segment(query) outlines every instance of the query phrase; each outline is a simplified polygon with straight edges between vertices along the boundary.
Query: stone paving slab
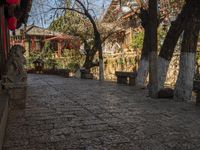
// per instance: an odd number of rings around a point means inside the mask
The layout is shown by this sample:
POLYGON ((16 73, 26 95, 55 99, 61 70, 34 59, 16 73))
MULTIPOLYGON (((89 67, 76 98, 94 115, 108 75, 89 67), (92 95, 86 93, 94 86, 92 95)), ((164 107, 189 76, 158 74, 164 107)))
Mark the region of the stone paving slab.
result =
POLYGON ((28 80, 28 97, 26 101, 26 110, 14 110, 9 113, 8 124, 3 150, 8 150, 200 150, 200 107, 197 107, 192 103, 175 102, 167 99, 161 99, 157 100, 149 98, 146 90, 142 90, 136 87, 124 86, 111 83, 103 83, 93 80, 84 80, 69 78, 64 78, 56 76, 40 75, 29 75, 28 80))

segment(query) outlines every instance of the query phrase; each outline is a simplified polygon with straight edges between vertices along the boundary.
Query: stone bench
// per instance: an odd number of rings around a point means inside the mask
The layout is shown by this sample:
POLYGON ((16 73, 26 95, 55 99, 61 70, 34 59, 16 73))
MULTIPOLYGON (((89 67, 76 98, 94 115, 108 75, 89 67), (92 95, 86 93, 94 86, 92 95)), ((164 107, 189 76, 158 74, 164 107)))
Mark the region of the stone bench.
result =
POLYGON ((83 79, 93 79, 93 74, 88 71, 84 69, 80 69, 81 77, 83 79))
POLYGON ((124 84, 135 85, 135 79, 137 75, 137 72, 126 72, 116 71, 115 74, 117 77, 117 83, 120 84, 124 84))

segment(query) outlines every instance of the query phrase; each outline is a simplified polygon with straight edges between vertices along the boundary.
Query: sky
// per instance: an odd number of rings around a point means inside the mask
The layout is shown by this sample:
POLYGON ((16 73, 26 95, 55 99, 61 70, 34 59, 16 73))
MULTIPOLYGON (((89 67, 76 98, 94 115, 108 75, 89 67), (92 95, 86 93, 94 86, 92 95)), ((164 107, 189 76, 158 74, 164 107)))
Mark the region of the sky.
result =
MULTIPOLYGON (((50 7, 56 7, 57 3, 60 0, 34 0, 33 3, 28 22, 28 24, 33 24, 42 27, 47 28, 53 20, 55 17, 55 13, 53 12, 49 12, 50 7)), ((90 4, 89 6, 94 10, 95 16, 100 17, 109 5, 111 1, 112 0, 89 0, 90 4)))

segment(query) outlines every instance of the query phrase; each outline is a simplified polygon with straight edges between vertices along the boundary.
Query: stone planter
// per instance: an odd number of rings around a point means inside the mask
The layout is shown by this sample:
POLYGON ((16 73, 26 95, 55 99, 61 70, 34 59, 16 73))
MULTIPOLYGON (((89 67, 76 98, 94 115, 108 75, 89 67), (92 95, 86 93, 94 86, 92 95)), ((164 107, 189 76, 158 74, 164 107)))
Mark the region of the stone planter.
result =
POLYGON ((42 59, 37 59, 37 60, 33 62, 36 72, 37 73, 42 73, 44 68, 44 63, 42 59))
POLYGON ((27 92, 27 88, 25 87, 19 87, 17 88, 13 88, 8 90, 9 98, 10 100, 9 105, 12 107, 10 108, 23 109, 25 108, 25 103, 27 95, 26 92, 27 92))

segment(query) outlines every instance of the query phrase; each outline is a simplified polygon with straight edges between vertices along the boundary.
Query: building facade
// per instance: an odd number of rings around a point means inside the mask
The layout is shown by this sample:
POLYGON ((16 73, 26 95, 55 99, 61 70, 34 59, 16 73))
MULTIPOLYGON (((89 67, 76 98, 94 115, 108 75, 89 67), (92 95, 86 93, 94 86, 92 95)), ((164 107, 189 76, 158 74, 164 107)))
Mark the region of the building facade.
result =
POLYGON ((13 36, 11 36, 11 40, 10 41, 11 45, 18 44, 19 44, 25 47, 26 51, 26 56, 29 56, 29 53, 32 52, 41 52, 45 45, 45 43, 49 42, 50 44, 51 50, 52 48, 55 52, 55 56, 59 58, 62 54, 62 50, 65 49, 79 49, 80 47, 80 41, 78 37, 68 35, 56 32, 33 25, 31 25, 17 30, 15 35, 13 36))

